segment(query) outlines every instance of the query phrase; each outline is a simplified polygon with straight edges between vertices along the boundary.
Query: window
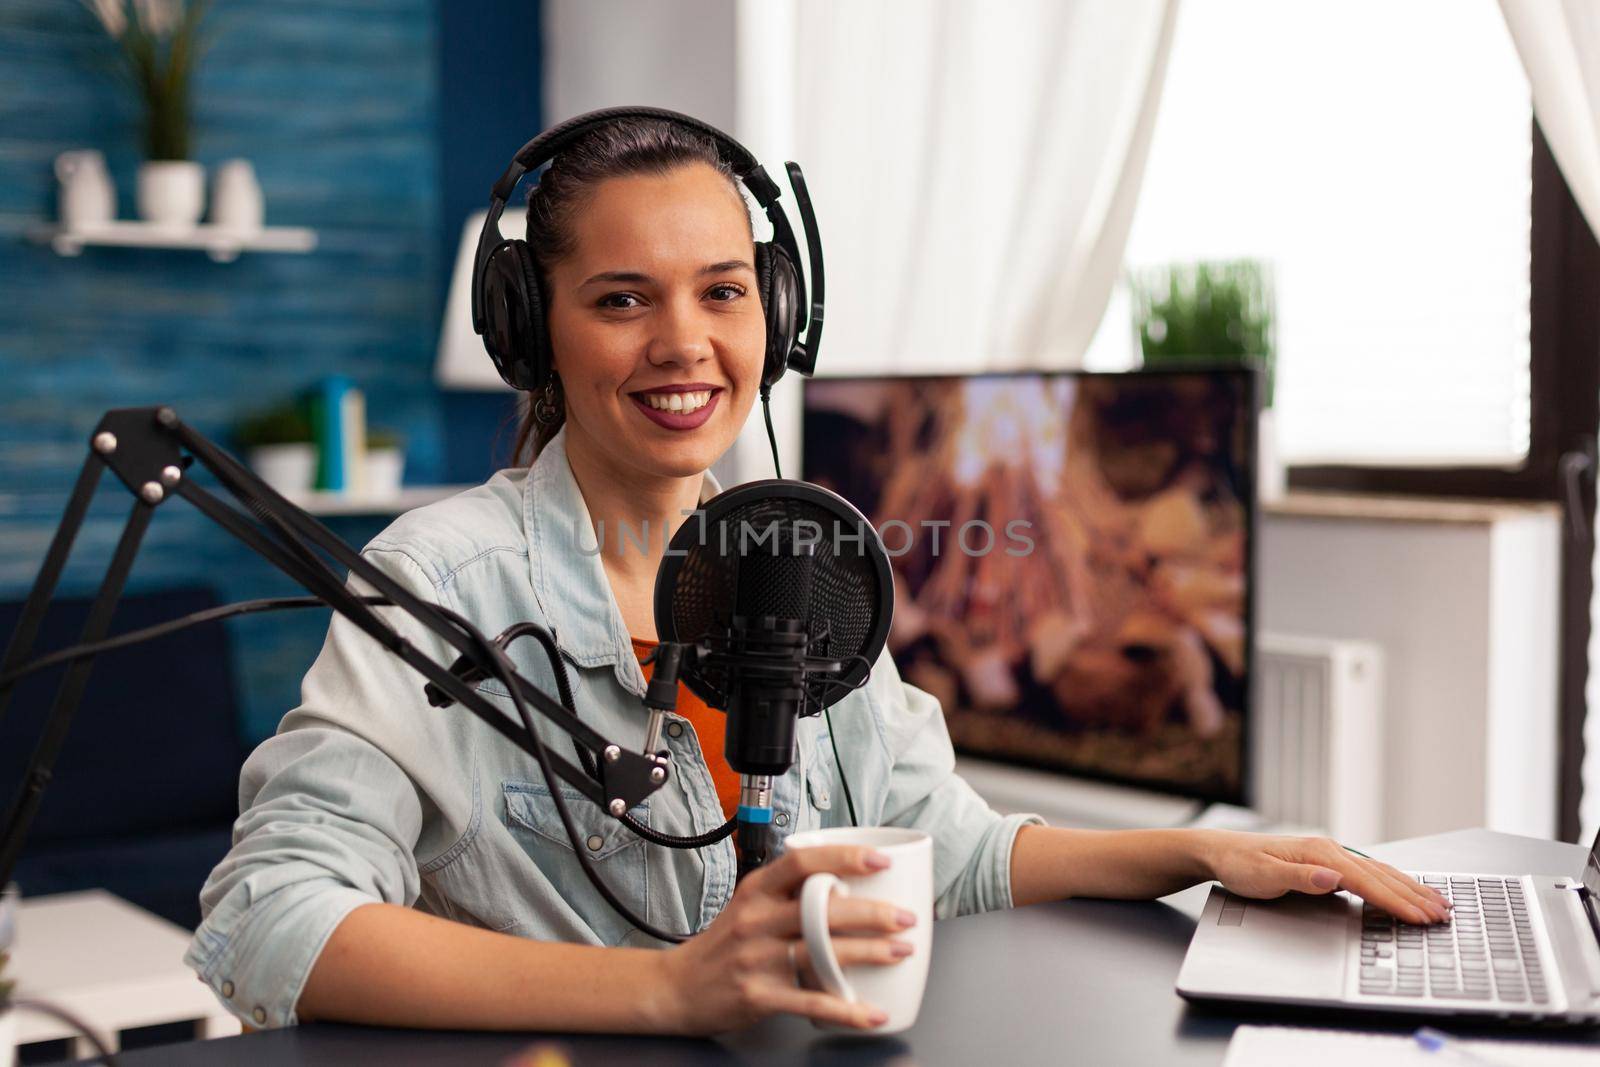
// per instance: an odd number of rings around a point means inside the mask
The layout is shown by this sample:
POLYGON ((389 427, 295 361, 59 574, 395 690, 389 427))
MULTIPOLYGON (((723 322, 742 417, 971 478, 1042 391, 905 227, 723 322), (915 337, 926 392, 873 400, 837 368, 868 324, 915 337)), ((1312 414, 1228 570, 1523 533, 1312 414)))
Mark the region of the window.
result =
MULTIPOLYGON (((1290 463, 1420 467, 1519 467, 1530 452, 1529 258, 1532 112, 1526 78, 1494 0, 1386 0, 1286 4, 1272 0, 1207 0, 1182 6, 1159 117, 1125 260, 1130 267, 1197 259, 1257 258, 1272 263, 1277 310, 1277 419, 1280 453, 1290 463)), ((1114 300, 1089 357, 1092 367, 1137 363, 1125 296, 1114 300)))

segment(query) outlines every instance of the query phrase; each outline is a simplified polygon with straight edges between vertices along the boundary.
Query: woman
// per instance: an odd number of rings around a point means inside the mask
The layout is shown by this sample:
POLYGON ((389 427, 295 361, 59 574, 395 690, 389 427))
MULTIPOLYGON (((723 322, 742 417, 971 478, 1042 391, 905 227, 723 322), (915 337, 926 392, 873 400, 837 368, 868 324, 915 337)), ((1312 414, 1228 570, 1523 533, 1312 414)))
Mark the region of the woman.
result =
MULTIPOLYGON (((654 927, 698 934, 667 950, 620 918, 586 881, 534 762, 472 715, 428 707, 417 675, 337 616, 295 708, 244 766, 234 847, 201 893, 205 917, 186 958, 231 1009, 257 1026, 320 1018, 428 1027, 717 1033, 780 1011, 862 1028, 882 1021, 873 1005, 850 1004, 816 989, 799 935, 796 890, 810 872, 865 873, 887 861, 863 848, 816 848, 783 855, 736 884, 732 840, 691 852, 651 846, 569 790, 585 846, 611 889, 654 927)), ((518 446, 531 445, 532 465, 500 471, 483 486, 398 518, 363 554, 407 589, 470 617, 487 634, 528 619, 550 628, 573 671, 577 713, 610 739, 643 736, 641 652, 656 638, 650 595, 665 543, 687 512, 719 490, 707 468, 733 443, 756 400, 765 342, 748 209, 713 140, 673 124, 635 119, 600 128, 561 152, 530 199, 528 237, 539 267, 557 379, 538 398, 518 446), (699 415, 664 419, 654 409, 675 404, 699 415)), ((833 797, 835 740, 860 822, 924 827, 935 836, 936 911, 939 917, 1081 895, 1147 899, 1214 877, 1247 897, 1350 889, 1413 923, 1444 918, 1443 898, 1392 869, 1321 841, 1202 830, 1100 832, 1047 828, 1036 815, 998 816, 957 776, 938 701, 901 680, 885 655, 866 686, 832 708, 833 740, 818 717, 800 722, 797 765, 774 783, 777 832, 847 822, 833 797)), ((666 834, 713 831, 733 808, 715 720, 684 702, 664 733, 676 774, 631 814, 666 834)), ((896 936, 911 918, 878 901, 838 898, 829 919, 842 964, 897 965, 910 949, 896 936)), ((551 693, 555 675, 535 642, 511 647, 518 671, 551 693)), ((398 616, 394 624, 438 662, 454 659, 442 642, 398 616)), ((478 687, 510 710, 499 682, 478 687)), ((566 746, 564 733, 540 728, 546 743, 566 746)))

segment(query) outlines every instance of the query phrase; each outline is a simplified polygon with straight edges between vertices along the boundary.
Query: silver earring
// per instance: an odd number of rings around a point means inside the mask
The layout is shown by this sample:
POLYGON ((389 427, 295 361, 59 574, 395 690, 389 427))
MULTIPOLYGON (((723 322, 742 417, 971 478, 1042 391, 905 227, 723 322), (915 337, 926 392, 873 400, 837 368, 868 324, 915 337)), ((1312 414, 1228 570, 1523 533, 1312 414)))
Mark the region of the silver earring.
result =
POLYGON ((555 390, 555 382, 552 376, 546 383, 542 393, 535 398, 533 412, 535 419, 543 425, 550 425, 559 419, 561 415, 560 406, 555 390))

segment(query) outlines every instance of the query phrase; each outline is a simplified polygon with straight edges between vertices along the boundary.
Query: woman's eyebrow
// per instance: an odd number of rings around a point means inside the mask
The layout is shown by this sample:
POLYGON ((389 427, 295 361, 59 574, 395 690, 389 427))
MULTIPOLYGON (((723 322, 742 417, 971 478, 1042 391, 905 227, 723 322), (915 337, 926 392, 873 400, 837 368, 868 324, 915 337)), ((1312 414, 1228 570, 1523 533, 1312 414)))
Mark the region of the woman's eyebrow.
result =
MULTIPOLYGON (((581 284, 585 286, 599 282, 628 283, 638 283, 647 284, 652 283, 656 280, 645 273, 629 271, 608 271, 595 274, 581 284)), ((754 268, 746 261, 739 259, 722 261, 704 266, 698 273, 702 275, 721 273, 741 269, 754 272, 754 268)))

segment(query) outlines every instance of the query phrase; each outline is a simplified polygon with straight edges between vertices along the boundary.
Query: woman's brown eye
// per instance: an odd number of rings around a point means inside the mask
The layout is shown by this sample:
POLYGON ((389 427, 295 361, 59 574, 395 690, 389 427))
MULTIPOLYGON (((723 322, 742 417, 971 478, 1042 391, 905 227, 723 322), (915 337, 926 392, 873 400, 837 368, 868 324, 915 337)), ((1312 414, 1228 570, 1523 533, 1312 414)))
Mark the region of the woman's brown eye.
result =
POLYGON ((710 293, 724 292, 732 295, 717 298, 723 302, 728 302, 742 295, 744 291, 742 287, 730 284, 714 286, 710 293))
POLYGON ((621 300, 632 301, 636 299, 631 293, 613 293, 599 298, 598 305, 604 308, 616 310, 625 310, 633 308, 634 304, 622 304, 612 302, 621 300))

